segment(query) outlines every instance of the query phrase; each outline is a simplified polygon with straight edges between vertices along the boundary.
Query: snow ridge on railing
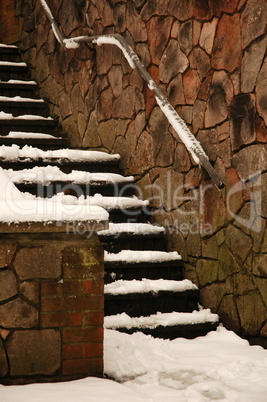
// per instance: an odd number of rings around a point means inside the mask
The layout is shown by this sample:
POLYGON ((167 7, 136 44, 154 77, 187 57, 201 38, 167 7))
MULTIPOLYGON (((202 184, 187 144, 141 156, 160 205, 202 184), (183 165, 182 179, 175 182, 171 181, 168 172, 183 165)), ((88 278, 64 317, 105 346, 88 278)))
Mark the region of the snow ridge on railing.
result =
POLYGON ((63 36, 45 0, 40 0, 43 7, 52 26, 53 31, 58 41, 67 48, 77 48, 82 43, 93 43, 98 45, 107 44, 112 44, 119 47, 122 51, 129 64, 133 68, 137 68, 150 89, 154 92, 157 102, 162 111, 176 132, 178 136, 182 141, 193 158, 195 162, 204 167, 219 189, 224 188, 224 183, 211 164, 208 157, 199 142, 191 132, 182 119, 175 110, 161 90, 157 85, 146 69, 137 55, 130 46, 120 34, 116 34, 92 36, 81 36, 68 39, 63 36))

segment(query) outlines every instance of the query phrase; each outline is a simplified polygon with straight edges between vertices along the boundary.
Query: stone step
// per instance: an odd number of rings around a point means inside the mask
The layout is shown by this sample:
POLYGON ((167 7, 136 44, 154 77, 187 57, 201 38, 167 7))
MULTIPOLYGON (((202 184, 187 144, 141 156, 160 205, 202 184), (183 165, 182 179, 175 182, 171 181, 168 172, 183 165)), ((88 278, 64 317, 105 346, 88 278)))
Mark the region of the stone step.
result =
POLYGON ((49 113, 48 109, 44 101, 39 99, 27 98, 22 98, 18 96, 16 97, 10 97, 0 96, 0 111, 11 114, 15 117, 28 114, 41 116, 44 117, 48 117, 49 113))
POLYGON ((126 280, 133 280, 135 279, 140 280, 144 278, 151 279, 159 279, 178 280, 178 281, 183 279, 183 266, 182 261, 177 259, 176 261, 155 262, 151 261, 134 263, 113 261, 105 261, 105 283, 107 284, 121 279, 126 280))
POLYGON ((28 68, 26 64, 22 62, 2 61, 0 61, 0 80, 3 81, 7 81, 11 79, 18 80, 27 80, 28 76, 28 68))
POLYGON ((0 44, 0 61, 7 61, 18 62, 19 60, 19 49, 15 46, 10 46, 2 44, 0 44))
POLYGON ((26 145, 30 145, 34 147, 38 147, 39 149, 46 150, 54 150, 62 148, 68 148, 68 140, 65 138, 61 138, 42 133, 43 134, 35 133, 12 132, 7 136, 0 136, 0 145, 11 146, 14 144, 18 145, 21 148, 26 145), (40 135, 44 138, 38 136, 40 135), (25 138, 22 136, 26 136, 25 138), (19 136, 15 135, 18 134, 19 136))
POLYGON ((105 317, 105 322, 104 324, 106 329, 115 329, 121 332, 131 334, 135 332, 141 332, 147 335, 150 335, 157 338, 169 339, 171 340, 180 337, 191 339, 201 336, 205 336, 209 332, 215 330, 219 324, 219 317, 215 314, 211 314, 209 310, 203 310, 199 311, 195 311, 191 313, 180 313, 178 312, 158 314, 146 317, 136 317, 132 318, 125 314, 118 314, 114 316, 109 316, 105 317))
POLYGON ((9 135, 8 134, 13 131, 28 132, 44 133, 53 135, 57 136, 56 133, 56 124, 55 120, 36 116, 29 115, 14 117, 10 114, 7 114, 0 112, 0 135, 3 136, 9 135))
POLYGON ((6 82, 0 82, 0 95, 2 96, 13 97, 17 96, 36 99, 39 97, 38 92, 38 88, 37 84, 33 81, 11 80, 10 80, 6 82))
MULTIPOLYGON (((131 234, 123 232, 122 233, 106 236, 99 233, 99 238, 105 250, 111 253, 118 253, 124 249, 135 250, 150 250, 167 251, 166 244, 166 238, 164 232, 160 233, 138 234, 131 234)), ((138 225, 142 225, 142 223, 135 223, 138 225)))
POLYGON ((174 311, 179 312, 191 312, 197 309, 198 307, 197 303, 199 295, 198 290, 187 290, 179 292, 163 291, 143 293, 134 293, 118 295, 105 294, 105 316, 125 313, 131 317, 149 316, 158 312, 165 313, 170 313, 174 311))

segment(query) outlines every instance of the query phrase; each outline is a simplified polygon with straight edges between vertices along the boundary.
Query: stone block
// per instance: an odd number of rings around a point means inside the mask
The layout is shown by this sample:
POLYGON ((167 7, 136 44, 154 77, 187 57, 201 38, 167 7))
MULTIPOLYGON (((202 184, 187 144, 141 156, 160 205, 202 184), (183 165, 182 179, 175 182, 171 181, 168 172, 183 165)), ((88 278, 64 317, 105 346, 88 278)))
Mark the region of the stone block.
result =
POLYGON ((222 300, 218 309, 218 313, 223 324, 227 329, 230 329, 239 332, 241 327, 240 325, 240 321, 237 307, 234 295, 225 295, 222 300))
POLYGON ((265 59, 262 67, 259 74, 258 75, 256 83, 256 102, 257 110, 260 116, 264 119, 265 125, 267 125, 267 102, 266 93, 265 89, 267 84, 267 59, 265 59))
POLYGON ((168 6, 168 12, 175 17, 180 21, 185 21, 193 17, 194 12, 193 1, 193 0, 180 0, 178 4, 176 0, 170 0, 168 6))
POLYGON ((227 213, 228 215, 230 220, 236 217, 236 215, 241 209, 244 202, 244 197, 243 193, 244 187, 243 183, 240 180, 235 169, 231 168, 226 170, 226 197, 227 213))
POLYGON ((235 273, 240 271, 240 268, 238 264, 233 255, 225 244, 222 244, 219 248, 218 255, 218 259, 220 267, 219 270, 219 274, 218 279, 221 281, 225 280, 227 277, 235 273))
POLYGON ((245 8, 241 14, 241 21, 242 43, 242 47, 245 48, 255 39, 262 35, 265 31, 266 26, 267 12, 265 0, 250 0, 246 2, 245 8))
POLYGON ((225 242, 237 261, 238 261, 242 264, 243 263, 250 252, 252 248, 253 242, 251 238, 251 237, 246 234, 240 229, 232 225, 229 225, 226 231, 225 236, 225 242))
POLYGON ((259 254, 255 256, 253 260, 252 270, 253 274, 259 277, 266 278, 267 276, 267 254, 259 254))
POLYGON ((165 83, 169 83, 178 73, 182 73, 188 68, 189 62, 185 54, 181 50, 177 40, 171 39, 167 47, 162 56, 159 67, 159 76, 161 81, 165 83))
POLYGON ((215 17, 211 22, 207 22, 203 24, 203 26, 200 37, 199 42, 200 46, 209 54, 211 54, 213 47, 216 29, 218 22, 218 18, 215 17))
POLYGON ((51 329, 45 329, 43 330, 34 330, 16 331, 9 339, 7 343, 7 353, 10 364, 10 372, 11 376, 21 376, 44 375, 54 375, 60 368, 61 341, 59 331, 51 329))
POLYGON ((204 287, 200 290, 200 304, 206 308, 210 308, 212 312, 216 313, 217 312, 223 296, 229 292, 229 288, 226 283, 213 283, 204 287))
POLYGON ((252 291, 244 295, 237 297, 236 300, 241 326, 242 332, 246 335, 258 335, 263 325, 266 321, 267 315, 266 308, 260 295, 257 291, 252 291))
POLYGON ((16 251, 16 247, 15 243, 13 243, 1 242, 0 247, 0 269, 3 268, 10 266, 12 260, 16 251))
POLYGON ((18 293, 18 287, 16 278, 14 272, 10 270, 0 270, 0 302, 1 302, 14 296, 18 293))
POLYGON ((133 116, 135 105, 135 87, 131 86, 130 86, 125 89, 124 89, 122 93, 113 103, 112 113, 113 117, 122 118, 130 118, 133 116))
POLYGON ((188 105, 192 105, 195 103, 198 93, 200 86, 200 79, 197 70, 193 69, 189 69, 183 76, 183 84, 185 99, 186 104, 188 105))
POLYGON ((34 303, 37 304, 39 300, 39 286, 37 282, 29 281, 25 281, 20 284, 20 293, 29 300, 34 303))
POLYGON ((22 280, 32 279, 39 278, 37 279, 46 278, 58 278, 61 274, 61 251, 60 247, 49 245, 50 246, 36 247, 25 247, 20 249, 17 253, 14 262, 14 268, 17 273, 22 280))
POLYGON ((178 41, 182 51, 188 56, 191 51, 193 47, 192 38, 193 40, 193 22, 194 21, 190 20, 182 24, 181 25, 178 34, 178 41))
POLYGON ((218 261, 214 260, 212 260, 198 259, 196 267, 196 271, 199 281, 200 286, 204 286, 208 284, 212 284, 212 283, 217 281, 218 279, 219 265, 218 261))
POLYGON ((0 326, 7 328, 30 328, 34 327, 38 325, 38 310, 30 304, 24 300, 17 297, 16 299, 8 302, 0 306, 0 326))
POLYGON ((134 42, 145 42, 147 39, 147 35, 146 26, 140 15, 136 9, 133 2, 128 1, 127 4, 126 14, 126 18, 127 28, 131 35, 132 35, 134 42))
MULTIPOLYGON (((168 5, 165 1, 157 0, 147 0, 144 5, 141 12, 141 16, 144 21, 146 21, 150 20, 153 15, 165 15, 167 12, 167 5, 168 5)), ((139 4, 144 3, 144 1, 140 0, 139 0, 139 4)), ((138 6, 137 1, 135 0, 135 4, 138 6)))
POLYGON ((103 256, 103 251, 101 247, 94 247, 90 248, 80 247, 68 247, 63 250, 63 273, 64 279, 74 279, 93 280, 102 279, 103 274, 102 270, 103 256))
POLYGON ((231 14, 235 12, 239 6, 240 0, 230 0, 232 1, 226 0, 213 0, 211 3, 211 9, 214 14, 218 16, 223 12, 231 14))
POLYGON ((5 350, 3 346, 2 340, 0 338, 0 377, 4 377, 7 374, 8 370, 8 365, 5 350))
POLYGON ((242 149, 233 156, 232 161, 232 165, 236 170, 241 180, 245 181, 257 175, 263 171, 267 170, 267 148, 265 144, 255 144, 246 147, 242 149))
POLYGON ((154 64, 159 65, 163 52, 168 42, 171 28, 173 20, 171 17, 167 17, 163 18, 158 16, 150 19, 147 23, 148 44, 151 60, 154 64))
POLYGON ((236 68, 240 67, 242 54, 241 47, 240 19, 239 14, 230 15, 224 14, 218 23, 217 32, 215 37, 213 50, 211 60, 211 64, 214 69, 221 70, 225 70, 229 72, 233 72, 236 68))

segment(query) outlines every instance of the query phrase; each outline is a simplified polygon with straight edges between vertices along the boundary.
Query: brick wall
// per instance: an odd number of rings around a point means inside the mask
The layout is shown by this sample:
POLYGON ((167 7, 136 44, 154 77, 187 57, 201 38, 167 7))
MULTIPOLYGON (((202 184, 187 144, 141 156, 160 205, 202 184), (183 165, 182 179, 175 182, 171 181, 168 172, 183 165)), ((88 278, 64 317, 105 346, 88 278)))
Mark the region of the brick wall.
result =
POLYGON ((1 0, 0 5, 0 41, 5 44, 16 44, 19 40, 19 19, 16 15, 16 0, 1 0))
POLYGON ((0 240, 0 384, 16 384, 37 381, 52 381, 78 378, 88 376, 102 376, 103 372, 103 272, 103 251, 96 235, 92 234, 88 240, 80 235, 62 234, 25 234, 1 235, 0 240))

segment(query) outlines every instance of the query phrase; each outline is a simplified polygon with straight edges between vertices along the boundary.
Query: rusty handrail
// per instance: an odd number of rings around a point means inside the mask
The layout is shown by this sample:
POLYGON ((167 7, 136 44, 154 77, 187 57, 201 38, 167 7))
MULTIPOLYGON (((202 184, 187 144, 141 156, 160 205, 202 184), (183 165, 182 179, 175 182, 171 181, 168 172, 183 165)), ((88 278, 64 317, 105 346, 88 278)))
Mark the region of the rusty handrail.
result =
POLYGON ((64 44, 66 48, 76 48, 82 43, 93 43, 98 45, 107 44, 112 44, 118 46, 121 50, 132 68, 137 68, 143 78, 147 83, 148 87, 154 92, 156 100, 160 108, 184 144, 196 163, 200 164, 208 173, 218 188, 221 189, 225 186, 223 181, 211 164, 207 155, 199 142, 191 132, 183 120, 179 115, 155 82, 137 55, 128 43, 120 34, 116 34, 92 36, 81 36, 68 39, 63 36, 45 0, 40 0, 42 5, 51 24, 54 33, 59 43, 64 44))

